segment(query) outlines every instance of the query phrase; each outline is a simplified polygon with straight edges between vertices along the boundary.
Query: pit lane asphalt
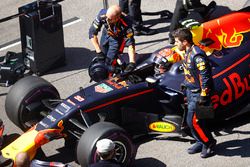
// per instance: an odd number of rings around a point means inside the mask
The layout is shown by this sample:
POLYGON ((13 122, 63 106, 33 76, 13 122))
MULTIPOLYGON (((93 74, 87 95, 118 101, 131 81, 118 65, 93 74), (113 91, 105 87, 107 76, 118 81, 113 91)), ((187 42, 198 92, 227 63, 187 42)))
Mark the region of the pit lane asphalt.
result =
MULTIPOLYGON (((229 134, 222 132, 223 136, 216 136, 218 142, 217 149, 217 155, 207 159, 201 159, 199 154, 191 155, 186 154, 186 150, 190 145, 191 137, 181 138, 175 134, 165 135, 144 143, 138 147, 135 165, 139 167, 143 166, 148 167, 171 167, 175 166, 180 167, 186 166, 201 167, 199 166, 208 167, 222 166, 225 167, 245 167, 250 165, 250 123, 236 128, 229 134)), ((87 66, 93 55, 93 48, 88 38, 88 28, 97 13, 102 7, 102 1, 98 0, 66 0, 61 3, 63 10, 63 19, 66 24, 74 18, 80 22, 73 22, 64 27, 64 36, 67 64, 66 66, 52 71, 42 77, 51 82, 59 91, 62 98, 66 97, 79 89, 80 86, 83 87, 90 85, 87 73, 87 66)), ((143 16, 145 25, 157 29, 161 33, 151 36, 144 36, 136 37, 136 47, 137 53, 149 53, 167 45, 169 19, 159 19, 159 16, 143 16)), ((14 19, 4 23, 0 23, 0 56, 2 56, 8 51, 21 52, 20 44, 18 44, 19 34, 19 28, 18 19, 14 19), (7 47, 11 44, 16 44, 12 47, 7 47), (3 49, 6 45, 7 49, 3 49)), ((68 162, 74 166, 78 166, 73 160, 73 147, 70 151, 63 148, 63 140, 58 140, 50 143, 42 147, 46 155, 48 160, 68 162)), ((173 12, 176 0, 142 0, 142 11, 153 12, 167 9, 173 12)), ((0 117, 5 121, 5 134, 23 133, 9 121, 5 113, 4 106, 5 99, 9 89, 10 88, 0 87, 0 117)), ((0 2, 0 18, 1 18, 17 13, 17 8, 32 1, 30 0, 9 0, 0 2)), ((222 1, 216 0, 217 4, 225 10, 227 5, 231 10, 238 10, 245 4, 246 0, 232 0, 222 1)), ((110 0, 109 3, 114 5, 119 0, 110 0)), ((210 0, 202 0, 203 3, 208 4, 210 0)), ((215 12, 220 12, 220 9, 215 12)))

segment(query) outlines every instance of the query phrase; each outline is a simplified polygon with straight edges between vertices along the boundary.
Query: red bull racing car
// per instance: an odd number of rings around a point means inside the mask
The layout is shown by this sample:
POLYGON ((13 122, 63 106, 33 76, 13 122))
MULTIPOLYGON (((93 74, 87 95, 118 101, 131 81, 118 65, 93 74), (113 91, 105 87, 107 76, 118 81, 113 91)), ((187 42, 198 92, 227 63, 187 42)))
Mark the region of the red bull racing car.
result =
MULTIPOLYGON (((135 156, 135 152, 132 138, 138 135, 156 133, 160 134, 165 133, 184 133, 189 134, 187 129, 181 128, 184 123, 183 95, 179 87, 184 80, 182 63, 168 64, 163 67, 160 65, 163 57, 175 54, 183 54, 172 46, 168 46, 142 58, 143 60, 132 73, 109 78, 82 89, 65 99, 60 99, 60 95, 55 87, 44 79, 33 76, 26 77, 20 80, 12 87, 7 96, 5 107, 7 115, 12 122, 26 132, 13 142, 1 150, 2 156, 14 160, 17 153, 24 151, 29 153, 31 159, 34 157, 38 148, 54 139, 63 138, 67 141, 77 141, 75 146, 77 149, 77 159, 81 166, 85 167, 88 164, 98 161, 95 144, 100 138, 111 138, 116 144, 116 160, 124 166, 130 166, 135 156)), ((215 119, 211 121, 213 128, 221 127, 224 120, 230 121, 230 118, 240 114, 242 108, 249 104, 250 93, 250 52, 249 48, 250 44, 250 8, 248 7, 241 10, 204 23, 192 30, 195 43, 203 48, 209 57, 211 63, 214 82, 215 86, 215 90, 211 98, 213 103, 215 119)))

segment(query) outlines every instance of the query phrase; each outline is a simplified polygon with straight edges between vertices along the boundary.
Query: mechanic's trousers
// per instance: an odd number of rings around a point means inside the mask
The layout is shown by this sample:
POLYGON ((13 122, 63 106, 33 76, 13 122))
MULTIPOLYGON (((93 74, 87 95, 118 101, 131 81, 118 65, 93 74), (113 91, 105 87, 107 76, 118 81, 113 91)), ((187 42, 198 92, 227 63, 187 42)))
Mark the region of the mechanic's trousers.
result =
POLYGON ((124 48, 126 44, 126 41, 123 39, 118 39, 120 40, 115 39, 112 37, 106 34, 107 33, 103 31, 101 38, 101 42, 100 40, 102 52, 107 56, 106 63, 110 66, 113 61, 113 60, 117 58, 118 54, 124 53, 123 52, 124 48))
POLYGON ((207 146, 208 146, 215 141, 211 133, 212 132, 208 130, 206 126, 206 121, 205 119, 199 120, 196 117, 195 110, 196 112, 196 105, 198 102, 200 98, 200 92, 193 93, 192 91, 188 89, 186 90, 187 96, 188 105, 187 120, 187 124, 189 127, 193 136, 196 140, 198 142, 207 146))
POLYGON ((134 29, 140 29, 140 26, 141 28, 143 24, 142 23, 141 6, 141 0, 119 0, 119 5, 124 13, 128 14, 131 18, 131 19, 133 22, 132 26, 133 26, 134 29))

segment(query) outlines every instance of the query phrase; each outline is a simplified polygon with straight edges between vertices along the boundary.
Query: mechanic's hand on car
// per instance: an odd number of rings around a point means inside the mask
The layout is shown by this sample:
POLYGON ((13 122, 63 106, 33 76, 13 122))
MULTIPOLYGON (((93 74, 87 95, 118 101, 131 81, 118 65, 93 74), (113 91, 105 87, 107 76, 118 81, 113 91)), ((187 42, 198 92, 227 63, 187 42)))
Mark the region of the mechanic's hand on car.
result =
POLYGON ((211 103, 210 96, 200 96, 199 103, 199 105, 203 105, 206 106, 210 104, 211 103))
POLYGON ((96 57, 97 57, 99 61, 104 61, 106 57, 104 53, 102 52, 98 52, 100 53, 95 53, 97 54, 96 57))
POLYGON ((124 71, 125 73, 129 73, 133 71, 135 69, 136 65, 135 63, 130 62, 126 67, 124 71))

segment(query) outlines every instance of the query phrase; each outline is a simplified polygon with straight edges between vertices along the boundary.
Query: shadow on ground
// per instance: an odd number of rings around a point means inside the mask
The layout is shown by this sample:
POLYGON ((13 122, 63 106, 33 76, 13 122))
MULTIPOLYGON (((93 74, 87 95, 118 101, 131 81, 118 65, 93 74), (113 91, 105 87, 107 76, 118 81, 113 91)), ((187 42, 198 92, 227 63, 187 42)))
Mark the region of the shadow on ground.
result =
POLYGON ((53 162, 61 162, 65 164, 69 164, 70 163, 75 162, 76 158, 76 150, 71 148, 72 147, 63 147, 56 150, 60 153, 56 154, 55 154, 51 156, 45 157, 47 156, 41 156, 39 157, 40 159, 41 160, 53 162))
POLYGON ((6 96, 8 94, 6 93, 1 93, 0 96, 6 96))
MULTIPOLYGON (((152 19, 144 21, 143 24, 150 28, 158 24, 162 23, 166 23, 166 24, 170 22, 170 21, 169 19, 161 18, 155 18, 157 19, 152 19)), ((169 26, 163 26, 165 27, 161 27, 154 30, 157 30, 158 33, 162 33, 170 31, 169 30, 169 26)))
POLYGON ((250 149, 249 151, 250 143, 250 138, 247 138, 247 139, 226 141, 226 142, 221 143, 217 144, 216 149, 216 154, 222 156, 235 156, 246 157, 250 157, 250 149))
MULTIPOLYGON (((244 139, 239 139, 227 141, 220 143, 217 144, 216 149, 216 154, 222 156, 235 156, 246 157, 250 157, 250 149, 249 151, 250 143, 250 138, 246 138, 244 139)), ((250 123, 249 116, 250 118, 250 104, 243 109, 243 112, 245 112, 245 113, 239 116, 234 118, 226 124, 226 129, 222 130, 220 135, 217 134, 217 136, 219 136, 223 135, 223 136, 227 135, 236 134, 239 136, 246 136, 246 137, 250 135, 250 131, 241 131, 234 128, 236 128, 244 125, 250 123)))
POLYGON ((65 47, 66 65, 59 68, 54 69, 46 73, 47 74, 59 73, 63 72, 76 70, 87 69, 91 61, 95 55, 95 52, 85 48, 77 48, 71 47, 73 48, 66 48, 65 47))
POLYGON ((144 167, 142 166, 147 167, 166 167, 167 165, 160 161, 154 158, 150 157, 151 158, 144 158, 135 160, 134 167, 144 167))
MULTIPOLYGON (((151 28, 153 29, 152 27, 158 25, 156 24, 166 23, 165 25, 159 28, 154 29, 155 31, 156 29, 157 33, 157 34, 167 32, 169 31, 169 26, 167 26, 167 23, 170 23, 172 17, 172 13, 171 12, 167 10, 162 10, 164 11, 152 12, 143 12, 142 15, 154 16, 158 16, 158 18, 156 18, 145 20, 143 21, 143 25, 149 28, 151 28)), ((146 43, 140 43, 142 44, 158 42, 165 40, 167 39, 162 39, 164 40, 151 41, 153 40, 149 41, 144 42, 146 43)), ((138 43, 137 44, 138 46, 138 43)))

